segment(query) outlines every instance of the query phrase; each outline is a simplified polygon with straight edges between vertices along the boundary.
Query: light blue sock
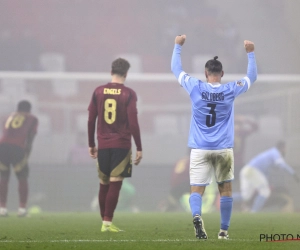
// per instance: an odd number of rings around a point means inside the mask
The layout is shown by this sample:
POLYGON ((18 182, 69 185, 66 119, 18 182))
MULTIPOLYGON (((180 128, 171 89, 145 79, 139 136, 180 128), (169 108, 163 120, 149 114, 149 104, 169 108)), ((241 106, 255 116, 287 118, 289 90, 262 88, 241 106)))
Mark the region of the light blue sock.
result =
POLYGON ((233 198, 231 197, 226 196, 222 196, 220 199, 220 204, 221 222, 221 229, 224 230, 228 230, 230 224, 231 214, 232 214, 233 198))
POLYGON ((193 192, 195 193, 191 193, 189 200, 190 206, 192 213, 192 215, 193 217, 197 215, 201 215, 202 203, 202 197, 199 193, 193 192))
POLYGON ((265 202, 267 199, 266 197, 259 195, 257 195, 252 206, 251 212, 257 212, 261 210, 265 203, 265 202))

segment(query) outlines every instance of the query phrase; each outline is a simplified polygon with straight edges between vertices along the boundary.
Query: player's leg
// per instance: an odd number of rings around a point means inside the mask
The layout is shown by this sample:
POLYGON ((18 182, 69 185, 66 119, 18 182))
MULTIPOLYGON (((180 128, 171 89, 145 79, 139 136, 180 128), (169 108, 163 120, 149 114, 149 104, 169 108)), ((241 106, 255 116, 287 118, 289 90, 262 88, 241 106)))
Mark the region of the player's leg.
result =
POLYGON ((18 215, 19 217, 23 217, 27 216, 27 212, 26 208, 28 197, 28 176, 29 172, 28 163, 28 158, 24 150, 20 147, 12 147, 11 152, 13 156, 12 162, 15 174, 16 174, 18 181, 19 204, 18 215))
POLYGON ((110 182, 108 191, 107 196, 105 202, 105 212, 103 220, 103 224, 102 228, 106 228, 105 229, 104 231, 117 232, 123 231, 118 228, 114 225, 112 224, 114 213, 118 203, 121 188, 124 177, 118 176, 120 177, 110 177, 110 182))
POLYGON ((0 216, 2 216, 4 217, 8 215, 6 204, 7 200, 8 189, 8 185, 10 174, 10 162, 7 146, 2 144, 1 146, 0 144, 0 216))
POLYGON ((10 174, 10 168, 0 163, 0 202, 0 216, 3 217, 7 216, 8 214, 7 208, 6 206, 8 190, 8 185, 10 174))
POLYGON ((108 149, 99 149, 98 152, 98 176, 100 180, 100 184, 99 188, 98 197, 100 213, 103 222, 104 219, 105 209, 105 203, 107 195, 109 188, 110 165, 110 150, 108 149))
POLYGON ((27 216, 27 212, 26 208, 28 199, 28 177, 29 169, 27 164, 20 170, 15 172, 18 179, 18 182, 19 202, 18 217, 23 217, 27 216))
POLYGON ((233 149, 226 149, 222 150, 218 150, 215 155, 213 160, 216 180, 217 181, 220 194, 220 213, 221 217, 220 230, 218 235, 218 239, 227 239, 229 238, 228 234, 228 230, 230 223, 232 211, 233 204, 232 191, 232 184, 231 182, 234 178, 234 170, 233 153, 233 149))
POLYGON ((255 193, 256 192, 256 188, 255 184, 256 182, 255 177, 256 179, 255 174, 253 168, 249 166, 245 166, 240 173, 240 187, 241 191, 240 195, 243 201, 243 209, 247 211, 249 210, 247 204, 251 199, 255 193))
POLYGON ((206 158, 207 150, 193 149, 192 148, 190 158, 190 180, 191 192, 189 201, 192 214, 193 218, 194 228, 196 237, 200 239, 206 239, 208 238, 204 227, 204 223, 202 217, 202 197, 205 191, 205 187, 211 183, 212 168, 210 166, 206 158))
POLYGON ((123 149, 117 148, 119 149, 110 149, 110 173, 109 186, 105 202, 105 211, 103 221, 103 227, 107 227, 109 232, 117 232, 122 231, 113 225, 112 222, 115 210, 117 206, 121 188, 124 177, 131 177, 132 169, 132 154, 131 149, 123 149))
POLYGON ((253 184, 255 187, 258 193, 259 194, 255 197, 251 210, 252 214, 253 213, 259 212, 263 207, 265 203, 269 197, 271 193, 271 192, 268 181, 264 174, 263 174, 259 171, 255 169, 255 174, 253 178, 253 184), (254 180, 255 178, 255 182, 254 180))
POLYGON ((219 183, 218 184, 220 195, 220 209, 221 221, 220 230, 218 235, 218 239, 229 239, 228 230, 230 223, 231 217, 233 204, 232 191, 232 185, 231 181, 227 182, 219 183))
POLYGON ((233 191, 232 196, 235 203, 237 202, 238 203, 242 203, 244 201, 241 190, 242 190, 242 186, 241 185, 243 184, 241 184, 243 181, 243 170, 244 170, 243 168, 240 172, 239 178, 239 182, 240 190, 238 191, 234 191, 234 187, 233 186, 233 191))

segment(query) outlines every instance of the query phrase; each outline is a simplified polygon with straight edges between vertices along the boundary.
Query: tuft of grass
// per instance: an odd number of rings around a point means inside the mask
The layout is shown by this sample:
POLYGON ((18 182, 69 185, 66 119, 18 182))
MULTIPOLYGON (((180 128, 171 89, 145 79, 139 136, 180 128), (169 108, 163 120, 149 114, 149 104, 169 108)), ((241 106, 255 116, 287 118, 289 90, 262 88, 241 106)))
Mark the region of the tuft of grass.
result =
POLYGON ((111 249, 116 250, 120 249, 124 250, 145 249, 165 250, 182 249, 249 249, 300 249, 300 241, 268 242, 260 241, 260 234, 271 236, 277 234, 284 238, 282 234, 289 234, 295 237, 300 236, 299 228, 300 214, 264 213, 253 214, 233 213, 229 232, 230 240, 226 241, 217 239, 217 235, 220 227, 220 217, 218 213, 204 214, 203 217, 205 224, 205 228, 208 234, 208 240, 199 240, 195 238, 192 221, 192 216, 188 213, 140 213, 136 214, 120 212, 115 213, 114 224, 125 231, 120 233, 101 233, 101 220, 98 213, 47 213, 35 214, 28 218, 18 218, 13 214, 6 218, 0 218, 0 249, 88 249, 111 249))

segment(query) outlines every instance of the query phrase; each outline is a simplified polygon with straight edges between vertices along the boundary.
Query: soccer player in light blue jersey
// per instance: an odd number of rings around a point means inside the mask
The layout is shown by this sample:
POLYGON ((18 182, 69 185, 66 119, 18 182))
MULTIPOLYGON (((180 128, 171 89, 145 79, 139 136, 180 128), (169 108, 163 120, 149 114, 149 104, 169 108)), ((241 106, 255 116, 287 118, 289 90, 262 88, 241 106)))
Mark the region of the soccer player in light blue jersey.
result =
POLYGON ((208 239, 204 226, 204 223, 201 216, 202 198, 206 186, 211 183, 213 173, 215 176, 221 197, 220 202, 221 224, 218 239, 228 239, 228 231, 232 210, 233 199, 232 198, 232 187, 231 182, 234 178, 233 146, 234 144, 234 99, 239 95, 247 91, 255 81, 257 77, 257 70, 254 52, 254 44, 250 41, 244 41, 244 46, 248 56, 248 63, 247 74, 244 78, 221 85, 221 79, 224 74, 221 62, 215 57, 205 63, 205 69, 206 83, 187 74, 182 68, 181 59, 181 50, 186 38, 185 34, 175 37, 175 44, 172 57, 171 68, 179 83, 189 94, 191 101, 192 111, 188 144, 191 149, 190 160, 190 180, 191 192, 189 201, 192 213, 195 232, 197 238, 202 239, 208 239))
POLYGON ((256 194, 250 211, 254 213, 260 211, 263 207, 265 203, 270 196, 271 192, 269 182, 270 171, 279 168, 283 169, 289 173, 290 175, 294 176, 295 180, 299 182, 299 178, 293 168, 288 165, 283 158, 285 154, 285 143, 281 141, 277 143, 276 147, 273 147, 261 153, 256 156, 248 163, 242 169, 240 175, 241 189, 241 193, 234 193, 233 196, 235 200, 242 200, 245 202, 249 201, 253 196, 255 194, 256 194))

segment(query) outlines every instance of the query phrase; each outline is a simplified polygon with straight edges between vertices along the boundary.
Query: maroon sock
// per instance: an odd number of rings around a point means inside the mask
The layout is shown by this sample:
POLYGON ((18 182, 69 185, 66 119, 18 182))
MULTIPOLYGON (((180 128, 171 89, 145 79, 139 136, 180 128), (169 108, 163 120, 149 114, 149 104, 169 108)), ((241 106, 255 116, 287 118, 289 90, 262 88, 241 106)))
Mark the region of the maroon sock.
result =
POLYGON ((7 200, 8 186, 8 178, 1 178, 0 181, 0 207, 4 207, 5 209, 7 200))
POLYGON ((19 180, 19 185, 18 189, 19 193, 19 207, 22 208, 26 208, 27 201, 28 197, 28 183, 27 179, 23 178, 22 178, 20 179, 19 180))
POLYGON ((99 205, 100 209, 100 213, 102 220, 104 219, 105 209, 105 202, 109 188, 109 185, 100 184, 100 186, 98 196, 99 205))
POLYGON ((117 205, 120 191, 122 185, 122 181, 119 181, 115 182, 110 182, 110 185, 108 193, 106 199, 105 209, 104 220, 107 221, 112 221, 113 215, 117 205))

